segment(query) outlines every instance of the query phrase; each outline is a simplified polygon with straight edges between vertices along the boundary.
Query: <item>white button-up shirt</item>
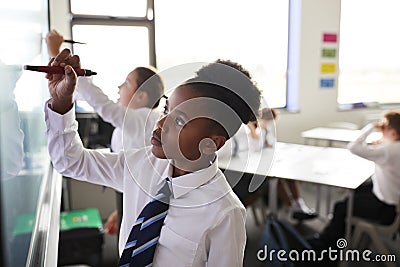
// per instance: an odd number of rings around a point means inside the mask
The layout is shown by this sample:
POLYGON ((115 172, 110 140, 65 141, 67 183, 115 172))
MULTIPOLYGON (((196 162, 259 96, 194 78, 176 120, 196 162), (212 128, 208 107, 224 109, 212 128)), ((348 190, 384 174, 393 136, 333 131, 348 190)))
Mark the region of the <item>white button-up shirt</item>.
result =
POLYGON ((80 97, 81 97, 91 105, 98 115, 105 121, 113 125, 115 128, 112 135, 111 142, 111 147, 113 151, 117 152, 123 149, 141 148, 145 146, 149 146, 152 132, 157 121, 161 116, 161 114, 155 110, 148 108, 131 109, 123 106, 110 100, 107 95, 104 94, 102 90, 93 83, 91 77, 79 77, 76 91, 80 97))
POLYGON ((161 230, 159 242, 155 253, 153 266, 208 266, 225 267, 242 266, 246 240, 245 225, 245 208, 237 197, 232 191, 223 174, 218 168, 218 163, 217 159, 204 169, 178 177, 172 178, 172 165, 166 160, 156 158, 151 152, 151 146, 138 150, 122 151, 118 153, 104 153, 94 150, 89 150, 84 148, 77 133, 77 126, 73 109, 63 115, 53 112, 49 107, 52 101, 46 102, 45 113, 49 151, 54 167, 63 175, 80 180, 111 187, 124 193, 123 217, 120 232, 119 252, 122 253, 126 241, 133 225, 141 211, 161 187, 166 178, 172 179, 172 192, 168 214, 161 230))
POLYGON ((366 139, 375 129, 374 124, 368 124, 362 129, 360 137, 347 145, 351 152, 359 156, 375 162, 375 173, 372 177, 373 185, 373 192, 378 199, 388 204, 395 205, 399 204, 400 196, 400 141, 398 141, 376 145, 371 145, 367 144, 366 139))

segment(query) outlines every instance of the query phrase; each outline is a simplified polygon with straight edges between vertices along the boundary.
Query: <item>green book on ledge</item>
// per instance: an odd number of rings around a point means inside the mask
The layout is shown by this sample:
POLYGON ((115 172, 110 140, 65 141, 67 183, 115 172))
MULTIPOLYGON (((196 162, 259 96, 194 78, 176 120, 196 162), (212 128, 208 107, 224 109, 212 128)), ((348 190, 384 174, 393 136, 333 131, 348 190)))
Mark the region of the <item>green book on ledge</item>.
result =
MULTIPOLYGON (((60 231, 64 230, 68 230, 78 228, 97 228, 102 231, 102 223, 101 219, 100 214, 97 208, 89 208, 87 209, 61 212, 60 217, 60 231)), ((16 224, 13 230, 13 235, 15 236, 21 234, 32 233, 35 221, 35 214, 23 214, 18 216, 16 224)))
POLYGON ((60 213, 60 230, 67 230, 77 228, 97 228, 102 229, 102 223, 98 209, 94 208, 88 208, 90 209, 79 210, 67 211, 60 213))

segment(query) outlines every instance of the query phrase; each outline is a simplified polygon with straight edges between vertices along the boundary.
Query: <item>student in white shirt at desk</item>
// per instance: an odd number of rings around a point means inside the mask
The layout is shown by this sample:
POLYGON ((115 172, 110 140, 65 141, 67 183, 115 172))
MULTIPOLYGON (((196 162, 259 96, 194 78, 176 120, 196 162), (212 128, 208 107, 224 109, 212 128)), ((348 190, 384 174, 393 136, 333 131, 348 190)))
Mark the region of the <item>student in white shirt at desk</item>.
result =
MULTIPOLYGON (((352 153, 369 160, 375 162, 375 173, 372 177, 372 183, 366 184, 361 186, 355 191, 354 198, 353 215, 374 221, 381 224, 387 225, 392 223, 396 214, 396 206, 399 202, 400 196, 400 113, 392 111, 384 114, 382 121, 369 124, 362 129, 360 137, 354 141, 348 144, 348 148, 352 153), (365 139, 374 131, 378 131, 382 132, 382 139, 369 146, 365 139)), ((318 238, 314 238, 308 241, 317 249, 324 249, 331 245, 335 245, 338 239, 344 237, 345 229, 345 219, 347 211, 347 200, 336 203, 334 210, 333 218, 318 238)))
MULTIPOLYGON (((164 93, 164 87, 161 78, 156 74, 156 70, 151 67, 137 67, 128 74, 125 80, 118 88, 120 97, 117 104, 110 100, 99 87, 94 84, 91 77, 78 77, 76 92, 88 103, 103 120, 111 124, 115 127, 111 140, 111 151, 117 152, 134 148, 141 148, 150 145, 151 134, 157 121, 162 115, 156 108, 158 107, 160 100, 164 93)), ((64 40, 63 36, 55 30, 50 30, 46 36, 47 47, 50 56, 55 57, 60 52, 60 48, 64 40)), ((118 234, 118 228, 122 215, 115 210, 108 218, 104 228, 105 233, 114 235, 118 234)), ((121 195, 117 193, 117 204, 119 210, 122 211, 121 195)))
POLYGON ((126 250, 132 262, 122 266, 169 266, 173 267, 186 266, 242 266, 246 239, 245 228, 245 209, 231 189, 217 165, 216 151, 236 132, 240 125, 253 119, 259 107, 260 92, 250 79, 241 74, 241 65, 235 65, 236 69, 223 64, 213 63, 200 69, 195 77, 177 87, 167 101, 165 116, 158 121, 151 140, 152 146, 138 150, 124 151, 117 153, 108 153, 84 148, 76 131, 77 126, 73 109, 73 97, 76 81, 76 75, 71 67, 79 67, 79 58, 71 55, 69 50, 65 49, 49 64, 65 66, 65 75, 46 75, 52 97, 45 105, 45 112, 49 150, 53 164, 58 171, 70 177, 112 187, 124 193, 124 214, 121 227, 119 251, 124 257, 126 250), (161 201, 153 197, 160 188, 166 189, 160 196, 169 199, 167 214, 144 221, 137 217, 143 209, 161 201), (137 235, 134 231, 130 236, 131 229, 137 229, 137 224, 141 225, 139 234, 157 223, 162 222, 161 234, 143 245, 136 247, 141 237, 126 244, 124 243, 137 235), (151 260, 137 265, 136 259, 149 251, 151 260))
MULTIPOLYGON (((277 111, 272 108, 263 108, 260 113, 258 120, 247 124, 249 131, 249 147, 254 151, 259 151, 266 147, 273 147, 276 142, 274 122, 277 118, 277 111)), ((297 181, 278 179, 278 196, 290 210, 291 215, 294 219, 301 220, 314 219, 317 215, 315 212, 307 206, 300 193, 300 183, 297 181)), ((242 144, 244 140, 238 143, 242 144)))

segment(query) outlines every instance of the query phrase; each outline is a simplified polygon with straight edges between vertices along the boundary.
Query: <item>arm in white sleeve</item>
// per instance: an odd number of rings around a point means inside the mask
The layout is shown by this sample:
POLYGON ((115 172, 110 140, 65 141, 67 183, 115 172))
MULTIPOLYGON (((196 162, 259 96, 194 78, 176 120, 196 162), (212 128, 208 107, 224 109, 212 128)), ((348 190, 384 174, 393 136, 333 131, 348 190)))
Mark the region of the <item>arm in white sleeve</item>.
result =
POLYGON ((23 166, 24 160, 24 151, 23 146, 24 134, 20 127, 20 123, 21 123, 16 102, 10 100, 8 104, 6 100, 0 103, 0 120, 2 128, 0 132, 0 147, 2 148, 0 154, 1 178, 6 179, 11 178, 15 176, 19 173, 23 166))
POLYGON ((105 121, 109 123, 118 128, 122 128, 124 121, 124 119, 127 108, 110 100, 99 87, 95 85, 90 77, 79 77, 78 80, 76 91, 79 95, 83 97, 85 101, 87 101, 89 105, 93 107, 97 114, 105 121))
POLYGON ((347 147, 352 153, 359 156, 377 163, 381 163, 385 161, 387 157, 387 150, 385 147, 377 145, 368 145, 366 141, 367 138, 375 129, 374 125, 371 123, 364 127, 361 131, 361 135, 355 140, 349 143, 347 147))
POLYGON ((208 235, 209 246, 208 261, 207 266, 223 266, 238 267, 243 266, 244 250, 246 241, 245 218, 245 212, 237 208, 235 208, 226 215, 216 227, 211 230, 208 235))
POLYGON ((265 133, 261 127, 257 127, 255 131, 258 136, 258 138, 256 138, 252 137, 250 131, 248 137, 249 147, 249 151, 253 152, 257 152, 262 150, 264 146, 265 140, 265 133))
POLYGON ((47 129, 46 133, 49 152, 53 165, 57 171, 65 176, 80 180, 111 187, 120 191, 123 191, 124 157, 124 152, 118 154, 112 153, 104 153, 94 150, 84 148, 77 132, 78 124, 75 118, 74 108, 63 115, 57 113, 50 109, 51 99, 45 103, 45 117, 47 129))

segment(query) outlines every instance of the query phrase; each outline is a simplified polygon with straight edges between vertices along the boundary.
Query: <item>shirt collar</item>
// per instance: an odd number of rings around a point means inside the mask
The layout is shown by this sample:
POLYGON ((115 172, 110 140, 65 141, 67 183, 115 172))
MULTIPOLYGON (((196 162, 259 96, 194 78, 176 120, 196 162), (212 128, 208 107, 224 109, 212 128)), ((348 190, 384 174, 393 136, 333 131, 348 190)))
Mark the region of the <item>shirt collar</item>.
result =
POLYGON ((173 166, 170 162, 168 169, 164 172, 164 176, 162 176, 158 184, 161 185, 166 179, 164 178, 168 177, 169 179, 167 181, 170 185, 171 193, 171 197, 175 198, 179 198, 193 190, 208 182, 217 174, 218 170, 217 158, 216 155, 214 159, 211 163, 211 165, 206 168, 190 173, 177 177, 172 178, 173 166))

